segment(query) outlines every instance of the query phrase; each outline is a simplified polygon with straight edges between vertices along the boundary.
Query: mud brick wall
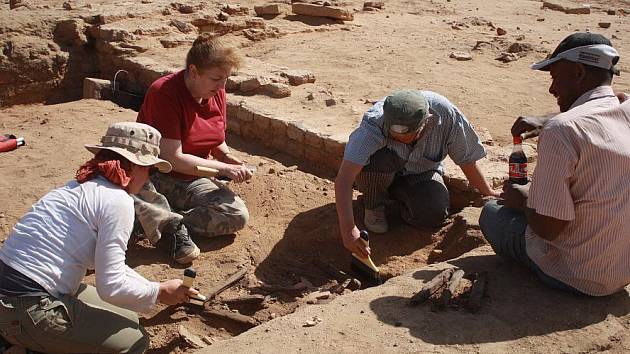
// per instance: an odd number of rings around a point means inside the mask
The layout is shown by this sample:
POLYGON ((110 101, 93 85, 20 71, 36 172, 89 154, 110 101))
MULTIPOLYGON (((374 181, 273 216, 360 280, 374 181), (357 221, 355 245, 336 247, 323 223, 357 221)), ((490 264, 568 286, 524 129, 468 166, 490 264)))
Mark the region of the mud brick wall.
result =
POLYGON ((282 151, 296 158, 313 164, 332 174, 336 173, 342 160, 346 142, 309 130, 299 122, 288 121, 269 113, 258 110, 249 106, 244 101, 238 102, 228 101, 227 111, 228 119, 228 131, 254 141, 268 147, 282 151))

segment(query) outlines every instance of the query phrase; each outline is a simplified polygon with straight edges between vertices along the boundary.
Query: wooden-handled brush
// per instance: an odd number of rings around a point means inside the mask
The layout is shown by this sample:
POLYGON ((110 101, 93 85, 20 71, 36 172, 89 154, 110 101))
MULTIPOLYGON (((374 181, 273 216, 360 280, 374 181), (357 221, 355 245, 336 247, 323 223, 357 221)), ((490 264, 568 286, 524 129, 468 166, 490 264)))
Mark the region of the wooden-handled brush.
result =
MULTIPOLYGON (((363 257, 353 253, 351 263, 351 268, 356 272, 369 280, 374 283, 378 284, 382 284, 382 282, 379 271, 378 267, 374 263, 369 256, 367 257, 363 257)), ((366 247, 369 247, 369 235, 367 231, 363 230, 360 233, 360 240, 364 243, 366 247)))

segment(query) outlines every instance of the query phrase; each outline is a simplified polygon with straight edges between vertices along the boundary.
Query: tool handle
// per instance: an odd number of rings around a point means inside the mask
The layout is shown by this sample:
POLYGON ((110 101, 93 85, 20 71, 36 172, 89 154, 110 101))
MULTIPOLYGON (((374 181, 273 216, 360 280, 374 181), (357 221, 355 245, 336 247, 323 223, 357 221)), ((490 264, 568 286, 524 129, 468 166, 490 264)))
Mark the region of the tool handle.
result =
POLYGON ((18 143, 17 139, 8 139, 8 140, 1 142, 0 143, 0 152, 6 152, 11 151, 17 148, 18 147, 18 143))
MULTIPOLYGON (((183 283, 182 285, 185 287, 190 288, 192 287, 196 276, 196 274, 195 270, 191 268, 187 268, 184 272, 183 283)), ((191 296, 191 298, 201 301, 206 301, 207 299, 204 295, 198 294, 195 296, 191 296)))
POLYGON ((204 177, 217 177, 219 174, 219 170, 207 167, 201 166, 196 166, 196 169, 197 175, 204 177))
POLYGON ((365 230, 361 230, 360 233, 360 237, 368 246, 369 244, 369 233, 365 230))

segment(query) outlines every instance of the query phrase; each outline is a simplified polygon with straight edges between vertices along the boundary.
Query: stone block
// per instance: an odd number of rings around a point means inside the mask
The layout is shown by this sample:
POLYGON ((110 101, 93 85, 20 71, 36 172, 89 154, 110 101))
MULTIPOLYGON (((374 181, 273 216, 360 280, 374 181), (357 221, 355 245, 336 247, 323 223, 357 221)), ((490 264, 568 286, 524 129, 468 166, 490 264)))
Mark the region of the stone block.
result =
POLYGON ((241 85, 244 81, 248 80, 248 78, 244 76, 240 76, 236 75, 238 76, 231 76, 227 78, 225 87, 227 92, 237 92, 241 90, 241 85))
POLYGON ((281 83, 269 83, 264 86, 264 92, 269 96, 273 98, 280 98, 289 97, 291 94, 291 90, 289 86, 285 84, 281 83))
POLYGON ((271 118, 270 121, 270 125, 272 134, 274 139, 280 139, 284 140, 287 139, 288 122, 278 119, 271 118))
POLYGON ((227 122, 227 127, 229 132, 239 135, 243 135, 241 133, 241 128, 240 130, 241 125, 240 121, 236 119, 228 119, 227 122))
POLYGON ((241 82, 240 87, 240 91, 243 92, 247 92, 254 91, 260 88, 260 87, 271 83, 271 82, 272 81, 265 77, 261 77, 258 76, 254 77, 250 77, 242 81, 241 82))
POLYGON ((237 118, 242 122, 252 122, 253 120, 253 113, 250 109, 245 106, 240 106, 237 112, 237 118))
POLYGON ((286 12, 286 10, 283 4, 268 4, 264 5, 254 6, 254 10, 257 16, 274 16, 286 12))
POLYGON ((589 14, 591 13, 591 9, 590 5, 584 5, 580 7, 571 8, 567 8, 565 9, 565 13, 570 14, 589 14))
POLYGON ((271 129, 271 118, 270 118, 264 114, 260 113, 254 113, 253 117, 254 121, 254 124, 257 128, 258 129, 262 131, 270 131, 271 129))
POLYGON ((328 137, 324 139, 324 150, 328 153, 332 154, 334 156, 343 156, 345 149, 346 141, 342 141, 332 137, 328 137))
POLYGON ((272 131, 271 145, 272 147, 281 151, 285 151, 287 142, 286 136, 281 138, 276 136, 274 132, 272 131))
POLYGON ((333 6, 322 6, 313 4, 301 3, 293 3, 292 6, 292 12, 299 15, 302 15, 318 17, 325 17, 343 21, 353 21, 353 13, 349 10, 344 8, 333 6))
POLYGON ((288 70, 281 73, 281 76, 288 78, 290 84, 295 86, 304 84, 309 83, 314 83, 316 80, 315 76, 312 72, 305 70, 288 70))
POLYGON ((230 15, 234 15, 236 16, 249 14, 249 8, 245 6, 242 6, 238 4, 226 4, 220 9, 224 12, 230 15))
POLYGON ((305 129, 302 124, 294 122, 292 122, 288 124, 287 131, 287 136, 290 140, 291 139, 300 143, 304 142, 305 129))
POLYGON ((54 33, 54 38, 57 43, 69 46, 78 46, 83 45, 87 43, 87 38, 85 34, 85 22, 75 19, 71 20, 66 20, 58 22, 55 28, 54 33))
POLYGON ((93 78, 84 78, 83 83, 83 99, 108 99, 105 97, 112 97, 107 93, 112 91, 112 83, 110 80, 106 80, 93 78))
POLYGON ((368 1, 363 3, 365 4, 363 5, 364 9, 366 8, 370 8, 383 9, 384 5, 384 2, 380 1, 368 1))
POLYGON ((323 149, 324 143, 324 138, 319 134, 315 132, 310 131, 306 130, 304 136, 304 141, 307 146, 317 148, 315 149, 321 150, 323 149))
POLYGON ((255 126, 252 121, 248 122, 240 121, 240 129, 241 133, 240 135, 246 138, 253 139, 257 138, 257 130, 255 126))
POLYGON ((304 156, 306 160, 319 164, 323 161, 323 157, 322 150, 314 147, 312 146, 305 146, 304 149, 304 156))
POLYGON ((286 146, 284 150, 285 152, 294 157, 298 158, 302 158, 304 155, 304 144, 301 142, 295 141, 297 140, 288 139, 286 142, 286 146))
POLYGON ((227 118, 230 119, 234 119, 234 120, 238 119, 237 116, 240 105, 236 103, 231 103, 233 102, 228 101, 226 106, 227 114, 227 118))

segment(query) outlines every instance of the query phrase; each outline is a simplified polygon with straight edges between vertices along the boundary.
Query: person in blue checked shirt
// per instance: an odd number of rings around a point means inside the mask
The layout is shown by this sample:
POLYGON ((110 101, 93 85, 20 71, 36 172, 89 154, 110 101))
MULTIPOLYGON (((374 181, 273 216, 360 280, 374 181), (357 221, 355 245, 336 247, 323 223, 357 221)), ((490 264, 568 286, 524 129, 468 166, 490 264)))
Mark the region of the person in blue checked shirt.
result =
POLYGON ((351 133, 335 183, 336 205, 343 244, 350 251, 358 255, 367 256, 371 251, 359 240, 359 231, 354 221, 352 202, 353 182, 363 194, 365 208, 364 223, 368 230, 377 233, 388 232, 385 204, 388 199, 399 202, 402 220, 414 226, 440 226, 448 215, 449 194, 442 177, 444 169, 442 162, 447 155, 461 168, 471 185, 487 196, 498 196, 499 192, 493 190, 485 179, 477 163, 486 153, 471 125, 461 111, 444 97, 432 91, 400 90, 377 102, 365 113, 359 126, 351 133))

